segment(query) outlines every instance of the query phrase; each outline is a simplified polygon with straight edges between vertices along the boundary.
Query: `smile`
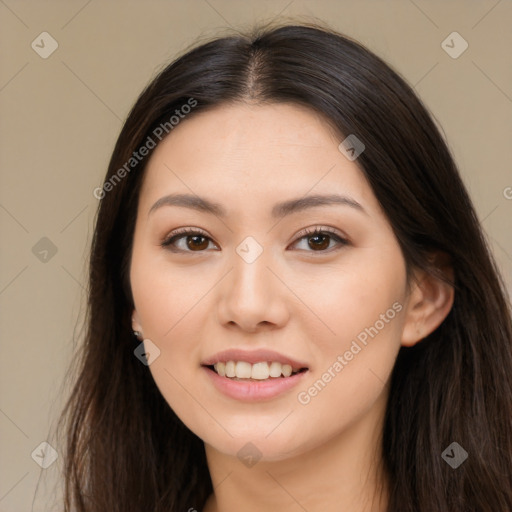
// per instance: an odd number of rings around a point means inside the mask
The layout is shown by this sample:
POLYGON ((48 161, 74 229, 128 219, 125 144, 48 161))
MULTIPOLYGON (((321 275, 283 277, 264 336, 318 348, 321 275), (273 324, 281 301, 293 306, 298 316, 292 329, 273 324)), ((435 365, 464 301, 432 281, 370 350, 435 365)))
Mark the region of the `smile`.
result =
POLYGON ((301 381, 308 372, 308 368, 302 368, 294 373, 290 366, 264 362, 252 364, 241 361, 237 362, 229 361, 222 367, 222 363, 209 366, 202 366, 216 389, 224 395, 237 400, 246 401, 261 401, 271 399, 283 394, 301 381), (259 378, 253 378, 252 373, 255 366, 255 371, 259 378), (238 375, 248 375, 251 370, 251 377, 238 377, 238 375), (233 369, 236 375, 230 378, 228 374, 233 374, 233 369), (236 370, 240 363, 240 373, 236 370), (280 376, 276 376, 279 369, 280 376), (273 375, 269 375, 272 369, 273 375), (262 376, 268 373, 267 377, 262 376), (222 371, 224 375, 220 376, 222 371))

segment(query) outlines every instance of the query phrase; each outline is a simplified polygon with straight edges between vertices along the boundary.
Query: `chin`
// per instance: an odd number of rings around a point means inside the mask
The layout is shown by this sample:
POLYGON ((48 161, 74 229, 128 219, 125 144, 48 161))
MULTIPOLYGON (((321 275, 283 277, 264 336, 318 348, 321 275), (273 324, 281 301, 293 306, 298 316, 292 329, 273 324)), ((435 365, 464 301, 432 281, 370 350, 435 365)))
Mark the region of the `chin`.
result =
POLYGON ((306 441, 301 443, 297 437, 297 433, 287 431, 283 431, 279 436, 273 433, 268 436, 259 429, 256 429, 252 432, 247 430, 242 434, 238 435, 231 431, 232 437, 227 434, 220 439, 217 437, 213 438, 203 439, 206 445, 216 451, 224 454, 228 456, 237 458, 248 467, 259 461, 280 461, 292 458, 301 454, 308 449, 306 441))

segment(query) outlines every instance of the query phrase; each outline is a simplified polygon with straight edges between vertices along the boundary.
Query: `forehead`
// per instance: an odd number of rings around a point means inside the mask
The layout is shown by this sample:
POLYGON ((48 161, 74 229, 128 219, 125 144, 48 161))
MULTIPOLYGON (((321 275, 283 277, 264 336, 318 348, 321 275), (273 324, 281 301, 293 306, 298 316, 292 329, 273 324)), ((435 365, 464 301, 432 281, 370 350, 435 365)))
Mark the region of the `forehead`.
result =
POLYGON ((181 191, 206 196, 221 194, 223 201, 235 205, 237 199, 260 203, 311 193, 350 193, 358 201, 372 201, 372 194, 364 175, 355 162, 350 162, 337 148, 342 139, 324 117, 308 108, 292 104, 274 104, 256 105, 237 103, 216 107, 184 118, 157 147, 147 165, 141 200, 155 201, 166 192, 181 191))

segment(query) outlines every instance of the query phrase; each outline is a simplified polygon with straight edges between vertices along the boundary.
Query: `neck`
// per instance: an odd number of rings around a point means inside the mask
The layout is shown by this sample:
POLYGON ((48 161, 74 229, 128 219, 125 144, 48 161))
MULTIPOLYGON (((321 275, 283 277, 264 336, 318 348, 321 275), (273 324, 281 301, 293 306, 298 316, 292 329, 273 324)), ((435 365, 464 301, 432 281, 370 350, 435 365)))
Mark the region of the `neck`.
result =
POLYGON ((382 466, 381 438, 386 400, 381 400, 371 410, 333 438, 292 458, 269 461, 262 459, 250 468, 246 466, 235 456, 225 454, 205 443, 205 447, 208 465, 214 489, 202 512, 225 512, 235 510, 247 512, 294 510, 306 510, 310 512, 332 512, 342 510, 346 512, 385 512, 388 498, 387 490, 388 482, 382 466))

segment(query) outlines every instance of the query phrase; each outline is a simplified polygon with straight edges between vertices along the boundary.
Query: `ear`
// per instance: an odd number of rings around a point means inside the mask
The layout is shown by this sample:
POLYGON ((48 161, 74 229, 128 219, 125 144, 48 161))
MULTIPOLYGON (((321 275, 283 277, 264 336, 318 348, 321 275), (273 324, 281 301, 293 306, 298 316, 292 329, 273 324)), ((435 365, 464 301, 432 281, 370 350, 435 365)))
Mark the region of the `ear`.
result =
POLYGON ((137 331, 141 333, 143 332, 140 322, 138 314, 136 310, 134 308, 132 315, 132 329, 133 331, 137 331))
POLYGON ((430 334, 442 323, 449 313, 453 305, 454 295, 453 278, 453 268, 446 263, 446 258, 440 254, 432 257, 432 262, 439 268, 450 282, 449 283, 422 270, 415 272, 411 284, 409 299, 407 304, 401 344, 409 347, 414 345, 430 334))

